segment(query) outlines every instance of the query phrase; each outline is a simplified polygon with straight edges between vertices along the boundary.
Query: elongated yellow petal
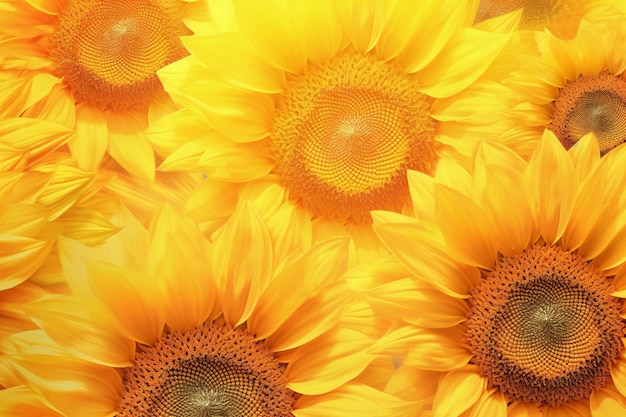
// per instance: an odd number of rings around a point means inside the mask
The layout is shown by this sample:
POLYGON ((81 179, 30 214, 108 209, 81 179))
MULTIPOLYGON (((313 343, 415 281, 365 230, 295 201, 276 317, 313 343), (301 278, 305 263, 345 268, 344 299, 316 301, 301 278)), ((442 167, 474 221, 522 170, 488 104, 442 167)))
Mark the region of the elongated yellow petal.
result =
POLYGON ((216 74, 236 86, 251 90, 270 94, 282 92, 285 86, 285 76, 284 71, 272 66, 264 60, 264 56, 244 37, 239 33, 226 33, 212 36, 196 36, 183 38, 183 44, 193 55, 199 58, 212 74, 216 74))
POLYGON ((538 407, 534 405, 522 402, 514 402, 509 406, 508 411, 508 417, 541 417, 542 414, 538 407))
MULTIPOLYGON (((211 247, 208 241, 202 234, 195 223, 181 215, 167 204, 159 215, 152 230, 151 243, 148 254, 147 268, 152 278, 163 290, 167 325, 173 330, 188 331, 196 327, 211 316, 215 306, 217 296, 214 282, 211 272, 211 247)), ((159 325, 158 306, 149 306, 152 300, 146 299, 146 313, 154 318, 149 319, 152 338, 159 325)))
POLYGON ((467 87, 482 75, 488 67, 502 50, 509 40, 509 35, 489 33, 470 28, 459 28, 445 47, 447 51, 438 55, 428 66, 418 73, 421 84, 420 91, 432 97, 443 98, 452 96, 467 87))
POLYGON ((293 36, 292 32, 297 29, 297 22, 294 22, 290 13, 289 3, 273 0, 261 3, 250 0, 234 1, 236 15, 241 29, 269 61, 278 68, 294 73, 303 73, 306 65, 306 49, 301 36, 293 36))
POLYGON ((498 251, 503 254, 509 256, 520 252, 528 246, 532 237, 536 234, 527 196, 521 191, 523 184, 523 173, 526 165, 522 159, 511 151, 504 147, 483 143, 478 147, 474 160, 473 190, 476 199, 487 213, 494 223, 498 244, 498 251))
POLYGON ((285 371, 285 375, 288 381, 287 387, 299 393, 310 395, 314 395, 326 393, 342 385, 360 374, 375 356, 366 352, 367 348, 371 346, 372 342, 366 335, 344 327, 328 332, 297 350, 291 359, 285 371))
POLYGON ((480 274, 477 269, 460 264, 450 257, 441 233, 433 224, 422 222, 417 224, 404 224, 400 223, 374 224, 374 229, 385 246, 405 264, 419 279, 424 281, 448 295, 459 298, 468 298, 470 292, 478 282, 480 274), (419 246, 414 242, 420 242, 419 246))
POLYGON ((120 333, 113 318, 107 310, 101 305, 71 296, 50 296, 28 304, 24 307, 35 323, 47 332, 53 340, 77 356, 81 358, 108 366, 122 367, 131 365, 134 356, 135 344, 120 333))
POLYGON ((92 171, 97 169, 108 147, 108 130, 107 121, 103 112, 99 109, 92 106, 85 105, 76 107, 76 135, 68 144, 73 157, 77 160, 79 167, 88 171, 92 171))
POLYGON ((493 268, 497 255, 496 234, 493 222, 487 214, 469 198, 457 191, 437 184, 435 188, 435 206, 437 223, 442 230, 447 246, 457 259, 467 264, 488 269, 493 268))
POLYGON ((591 409, 591 413, 592 417, 617 416, 624 415, 626 412, 626 399, 617 392, 609 388, 602 388, 592 392, 589 401, 591 409))
POLYGON ((260 339, 269 337, 280 325, 291 319, 291 315, 310 297, 316 294, 325 285, 332 283, 346 270, 348 259, 348 242, 345 238, 322 243, 315 246, 309 251, 305 252, 297 258, 283 267, 279 274, 272 280, 259 298, 255 308, 248 319, 248 328, 260 339), (296 276, 299 285, 292 285, 296 276))
POLYGON ((114 368, 93 364, 67 356, 37 355, 19 357, 14 366, 26 377, 30 387, 41 395, 67 417, 83 417, 87 415, 98 417, 111 417, 116 414, 115 410, 122 387, 122 382, 119 373, 114 368))
POLYGON ((493 388, 483 393, 475 405, 468 411, 467 417, 480 417, 484 416, 497 417, 507 417, 508 402, 504 394, 498 389, 493 388))
POLYGON ((41 397, 24 385, 12 387, 0 390, 0 415, 6 416, 25 417, 63 417, 46 405, 41 397))
POLYGON ((154 181, 155 172, 155 157, 150 143, 143 133, 146 126, 145 121, 140 120, 138 115, 116 113, 110 115, 108 120, 109 142, 109 153, 123 168, 133 175, 139 178, 154 181))
POLYGON ((0 237, 0 278, 0 290, 5 290, 13 287, 21 283, 30 277, 39 267, 45 261, 48 254, 52 247, 52 242, 45 241, 19 236, 4 235, 0 237))
POLYGON ((461 368, 467 364, 471 358, 471 353, 464 346, 461 342, 464 336, 463 329, 458 327, 443 330, 437 329, 428 329, 420 330, 413 340, 413 344, 406 358, 404 363, 409 366, 414 366, 424 370, 450 371, 461 368))
POLYGON ((292 412, 295 417, 327 417, 333 415, 349 417, 365 416, 374 417, 407 417, 414 414, 416 407, 413 403, 402 400, 363 384, 351 383, 324 395, 316 396, 303 396, 296 403, 292 412))
POLYGON ((224 287, 224 316, 227 322, 236 325, 246 320, 253 310, 263 292, 269 283, 273 272, 272 261, 273 255, 271 238, 266 226, 257 210, 245 200, 235 212, 231 218, 220 231, 216 239, 213 263, 213 268, 216 278, 224 287), (244 252, 238 249, 245 248, 244 252))
POLYGON ((552 245, 561 237, 570 218, 577 189, 575 168, 572 160, 552 132, 546 130, 535 152, 531 158, 524 178, 526 191, 530 201, 532 214, 546 243, 552 245))
POLYGON ((467 366, 466 368, 446 374, 441 380, 433 405, 434 417, 457 417, 477 402, 486 389, 486 380, 480 376, 478 369, 473 366, 467 366))

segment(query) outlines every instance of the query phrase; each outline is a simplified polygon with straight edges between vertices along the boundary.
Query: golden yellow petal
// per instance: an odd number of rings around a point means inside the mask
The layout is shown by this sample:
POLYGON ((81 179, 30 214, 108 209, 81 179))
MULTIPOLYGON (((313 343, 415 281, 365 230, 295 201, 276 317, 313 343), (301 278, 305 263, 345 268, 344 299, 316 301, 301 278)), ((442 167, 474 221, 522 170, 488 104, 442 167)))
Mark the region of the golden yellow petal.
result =
POLYGON ((108 124, 109 137, 108 148, 110 155, 126 170, 132 175, 138 178, 150 181, 154 181, 155 172, 155 157, 150 143, 143 133, 147 123, 140 119, 138 115, 118 113, 113 113, 109 115, 108 124))
POLYGON ((104 366, 89 363, 69 356, 35 355, 19 357, 14 365, 24 377, 27 385, 32 389, 40 394, 67 417, 83 417, 87 415, 98 417, 111 417, 116 414, 115 410, 122 387, 121 377, 116 369, 104 366))
POLYGON ((619 416, 626 414, 626 398, 619 393, 610 388, 606 387, 592 392, 589 399, 589 403, 591 410, 591 416, 594 417, 619 416))
POLYGON ((0 275, 0 290, 4 290, 14 287, 29 278, 41 265, 45 261, 48 254, 52 247, 53 241, 43 241, 21 236, 4 235, 0 237, 0 275))
POLYGON ((69 296, 49 296, 25 305, 25 310, 36 324, 46 331, 53 340, 80 358, 107 366, 125 367, 131 365, 135 349, 135 343, 121 334, 114 319, 105 308, 92 300, 69 296))
POLYGON ((215 74, 236 86, 254 91, 270 94, 283 92, 285 85, 285 72, 264 61, 264 56, 250 44, 249 40, 244 37, 239 33, 224 33, 219 35, 207 36, 194 36, 182 38, 184 46, 207 67, 211 74, 215 74))
POLYGON ((480 398, 468 412, 466 417, 480 417, 484 416, 497 417, 507 417, 508 415, 507 411, 508 403, 506 396, 501 391, 496 388, 493 388, 486 391, 484 391, 480 398))
POLYGON ((406 357, 404 363, 408 366, 413 366, 424 370, 449 371, 461 368, 468 363, 472 356, 468 349, 463 345, 462 341, 465 335, 463 329, 457 325, 457 327, 445 329, 425 329, 417 334, 413 341, 413 345, 406 357))
MULTIPOLYGON (((171 329, 181 331, 190 331, 212 316, 215 308, 217 295, 211 271, 211 247, 209 242, 202 234, 196 224, 176 211, 169 205, 165 205, 151 228, 151 243, 148 254, 147 267, 151 277, 163 291, 166 322, 171 329)), ((161 324, 158 314, 159 306, 153 304, 148 293, 145 302, 146 313, 150 327, 150 338, 154 336, 161 324)), ((140 291, 139 287, 132 291, 140 291)))
POLYGON ((56 412, 46 405, 41 397, 24 385, 0 390, 0 415, 18 417, 62 417, 62 415, 56 412))
POLYGON ((107 121, 104 114, 100 109, 88 105, 76 106, 76 135, 68 144, 73 157, 77 160, 79 167, 88 171, 93 171, 98 168, 108 146, 108 130, 107 121))
POLYGON ((479 271, 475 268, 460 264, 450 256, 441 232, 433 224, 421 222, 417 224, 395 223, 382 224, 374 223, 374 229, 387 249, 396 256, 415 274, 417 278, 426 282, 448 295, 459 298, 468 298, 471 291, 479 282, 479 271), (419 248, 415 246, 415 242, 420 242, 419 248))
POLYGON ((573 208, 577 185, 574 179, 576 175, 573 161, 553 133, 546 130, 536 150, 530 160, 524 178, 526 192, 529 198, 531 210, 542 237, 550 246, 560 239, 568 223, 573 208))
POLYGON ((538 407, 534 405, 522 402, 514 402, 509 406, 508 413, 508 417, 541 417, 542 414, 538 407))
POLYGON ((454 258, 466 264, 489 269, 493 267, 497 256, 496 235, 493 220, 473 201, 468 197, 457 191, 447 187, 435 184, 435 210, 437 223, 442 231, 447 245, 454 258))
POLYGON ((248 318, 248 327, 257 338, 262 339, 267 338, 286 321, 293 320, 291 316, 307 299, 315 295, 324 287, 336 281, 346 270, 348 259, 348 241, 344 239, 337 239, 316 245, 308 251, 303 253, 295 259, 283 266, 280 272, 270 283, 258 299, 256 306, 248 318), (293 285, 295 276, 299 285, 293 285))
POLYGON ((346 328, 338 328, 328 332, 298 349, 292 357, 285 371, 285 376, 288 380, 287 387, 299 393, 307 395, 317 395, 326 393, 344 384, 360 374, 375 356, 366 351, 372 344, 370 338, 359 332, 346 328))
POLYGON ((438 391, 434 399, 433 407, 434 417, 457 417, 476 403, 486 390, 486 380, 480 376, 478 369, 474 366, 469 365, 463 369, 447 373, 441 380, 438 391))

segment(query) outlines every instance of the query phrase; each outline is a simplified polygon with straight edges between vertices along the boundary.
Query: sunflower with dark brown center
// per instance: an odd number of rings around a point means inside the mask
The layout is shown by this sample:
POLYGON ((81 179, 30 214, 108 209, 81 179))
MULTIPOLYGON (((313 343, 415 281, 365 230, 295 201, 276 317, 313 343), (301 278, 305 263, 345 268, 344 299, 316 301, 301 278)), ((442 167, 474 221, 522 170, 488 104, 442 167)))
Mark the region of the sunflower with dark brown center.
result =
POLYGON ((367 291, 366 295, 380 312, 390 302, 402 304, 393 310, 406 312, 405 325, 397 329, 399 344, 408 352, 403 369, 391 386, 419 381, 407 398, 433 410, 434 416, 555 416, 588 415, 598 417, 626 414, 626 322, 624 318, 626 291, 626 219, 623 215, 626 203, 621 197, 626 181, 622 172, 626 157, 626 147, 614 150, 601 158, 594 135, 584 135, 568 154, 553 133, 547 130, 528 163, 506 148, 485 144, 478 146, 473 159, 471 182, 462 179, 434 184, 421 174, 408 177, 432 204, 419 206, 420 219, 402 219, 374 211, 374 229, 387 248, 416 276, 410 286, 404 274, 390 273, 387 283, 367 291))

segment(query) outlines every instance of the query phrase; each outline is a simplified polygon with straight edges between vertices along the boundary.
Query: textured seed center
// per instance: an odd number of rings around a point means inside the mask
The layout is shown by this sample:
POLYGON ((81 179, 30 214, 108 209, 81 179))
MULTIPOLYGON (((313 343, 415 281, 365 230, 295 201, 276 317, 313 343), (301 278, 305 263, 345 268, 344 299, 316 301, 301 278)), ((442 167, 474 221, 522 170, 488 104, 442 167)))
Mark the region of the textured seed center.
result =
POLYGON ((468 339, 474 355, 473 360, 492 385, 503 391, 511 401, 519 401, 542 405, 558 406, 583 398, 588 398, 592 391, 605 385, 611 379, 610 370, 622 349, 621 339, 624 335, 624 324, 620 316, 621 302, 611 295, 612 281, 576 255, 557 248, 536 245, 517 256, 502 257, 495 269, 486 275, 482 283, 472 294, 470 315, 467 323, 468 339))
POLYGON ((181 21, 181 7, 176 0, 103 0, 71 0, 63 9, 51 39, 51 57, 58 73, 71 88, 77 100, 116 110, 145 107, 165 93, 155 73, 158 69, 186 55, 178 36, 188 33, 181 21))
POLYGON ((622 78, 604 72, 592 77, 579 77, 575 82, 568 81, 565 87, 561 89, 555 103, 555 107, 551 128, 566 148, 573 146, 582 136, 590 132, 595 133, 602 155, 626 141, 626 83, 622 78))
POLYGON ((253 337, 244 331, 208 324, 188 333, 166 333, 157 344, 137 354, 134 366, 126 370, 123 392, 118 407, 119 416, 171 417, 237 417, 241 416, 258 417, 290 417, 294 399, 291 391, 287 389, 282 367, 276 360, 273 354, 262 342, 254 341, 253 337))
POLYGON ((419 92, 415 81, 392 66, 367 57, 348 54, 309 68, 306 74, 295 77, 290 81, 286 92, 280 97, 271 136, 277 167, 277 171, 290 191, 292 198, 299 200, 316 216, 347 221, 370 222, 369 211, 376 209, 399 211, 408 200, 406 169, 414 169, 429 173, 437 159, 433 142, 435 122, 429 117, 430 99, 419 92))

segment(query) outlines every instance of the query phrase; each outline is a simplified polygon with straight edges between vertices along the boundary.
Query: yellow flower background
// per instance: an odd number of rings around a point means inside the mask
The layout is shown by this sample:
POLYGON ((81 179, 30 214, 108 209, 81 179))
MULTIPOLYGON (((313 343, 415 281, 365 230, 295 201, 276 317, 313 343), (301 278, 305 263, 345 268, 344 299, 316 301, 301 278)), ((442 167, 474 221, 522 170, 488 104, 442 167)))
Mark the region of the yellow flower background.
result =
POLYGON ((0 416, 21 417, 362 417, 610 417, 626 415, 626 26, 626 6, 619 0, 264 0, 0 0, 0 416))

